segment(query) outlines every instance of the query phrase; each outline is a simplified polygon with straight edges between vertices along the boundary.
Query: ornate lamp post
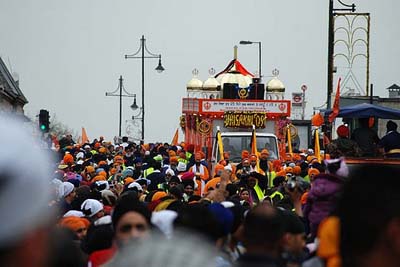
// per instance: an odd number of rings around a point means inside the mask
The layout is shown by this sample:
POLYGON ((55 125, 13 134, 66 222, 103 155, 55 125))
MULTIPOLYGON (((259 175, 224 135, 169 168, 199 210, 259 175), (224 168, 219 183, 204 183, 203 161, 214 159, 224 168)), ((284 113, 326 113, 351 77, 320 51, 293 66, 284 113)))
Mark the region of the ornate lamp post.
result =
MULTIPOLYGON (((105 95, 108 96, 118 96, 119 98, 119 130, 118 132, 120 138, 122 134, 121 130, 122 122, 122 97, 135 97, 135 95, 128 92, 127 92, 123 86, 123 81, 122 74, 119 79, 119 85, 117 89, 115 91, 111 92, 106 92, 105 95)), ((134 103, 134 104, 131 105, 131 109, 135 103, 136 99, 136 97, 134 103)))
MULTIPOLYGON (((133 54, 129 55, 125 55, 125 59, 129 59, 132 58, 137 59, 141 59, 142 64, 141 69, 142 67, 142 106, 140 107, 141 111, 142 129, 141 134, 142 138, 141 138, 144 143, 145 135, 145 99, 144 95, 145 87, 145 78, 144 66, 145 58, 158 58, 159 60, 158 66, 154 69, 160 73, 164 71, 165 70, 161 63, 161 54, 157 55, 150 52, 146 46, 146 40, 144 36, 144 34, 140 40, 140 46, 138 50, 133 54), (147 52, 147 55, 145 55, 145 52, 147 52), (141 52, 141 55, 138 54, 141 52)), ((134 104, 130 107, 134 106, 137 110, 138 107, 136 103, 136 96, 134 99, 134 104)))

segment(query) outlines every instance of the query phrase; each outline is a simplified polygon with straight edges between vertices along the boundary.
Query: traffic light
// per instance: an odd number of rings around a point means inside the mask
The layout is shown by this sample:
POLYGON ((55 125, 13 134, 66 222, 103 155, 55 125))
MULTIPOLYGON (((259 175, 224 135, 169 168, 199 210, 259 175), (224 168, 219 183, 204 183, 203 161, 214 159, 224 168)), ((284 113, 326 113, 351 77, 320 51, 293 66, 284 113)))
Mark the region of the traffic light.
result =
POLYGON ((41 131, 46 133, 49 132, 49 126, 50 124, 49 117, 50 119, 49 112, 46 110, 41 109, 39 115, 39 127, 41 131))

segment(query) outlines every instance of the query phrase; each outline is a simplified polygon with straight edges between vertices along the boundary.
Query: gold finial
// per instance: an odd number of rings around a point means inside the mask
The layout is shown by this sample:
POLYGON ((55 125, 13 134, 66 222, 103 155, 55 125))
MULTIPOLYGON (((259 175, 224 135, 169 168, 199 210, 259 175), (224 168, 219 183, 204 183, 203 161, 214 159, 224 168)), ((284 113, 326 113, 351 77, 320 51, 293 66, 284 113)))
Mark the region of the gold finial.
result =
POLYGON ((214 76, 216 72, 214 68, 210 68, 209 71, 210 76, 214 76))

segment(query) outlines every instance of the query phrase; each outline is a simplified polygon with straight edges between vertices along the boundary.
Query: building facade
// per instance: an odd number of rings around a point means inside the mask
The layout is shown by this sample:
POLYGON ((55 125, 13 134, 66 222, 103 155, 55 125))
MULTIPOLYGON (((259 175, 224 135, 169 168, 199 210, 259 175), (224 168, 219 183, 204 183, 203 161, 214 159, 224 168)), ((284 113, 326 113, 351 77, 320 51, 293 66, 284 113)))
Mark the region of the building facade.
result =
POLYGON ((18 80, 15 80, 11 73, 9 71, 1 57, 0 58, 0 113, 15 113, 18 115, 22 115, 25 119, 24 112, 24 107, 28 102, 24 95, 20 89, 18 80))

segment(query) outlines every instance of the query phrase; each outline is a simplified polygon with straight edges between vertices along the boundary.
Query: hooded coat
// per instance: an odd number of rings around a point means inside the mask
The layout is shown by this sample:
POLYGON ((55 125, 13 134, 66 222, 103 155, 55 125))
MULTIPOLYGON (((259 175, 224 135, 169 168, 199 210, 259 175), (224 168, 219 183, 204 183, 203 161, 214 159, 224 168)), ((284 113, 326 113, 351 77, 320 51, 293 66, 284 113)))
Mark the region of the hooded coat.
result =
POLYGON ((334 211, 343 183, 343 179, 337 176, 330 174, 323 173, 314 177, 314 180, 310 191, 309 192, 306 203, 303 210, 305 218, 309 219, 312 234, 315 235, 319 225, 322 220, 330 215, 334 211))

